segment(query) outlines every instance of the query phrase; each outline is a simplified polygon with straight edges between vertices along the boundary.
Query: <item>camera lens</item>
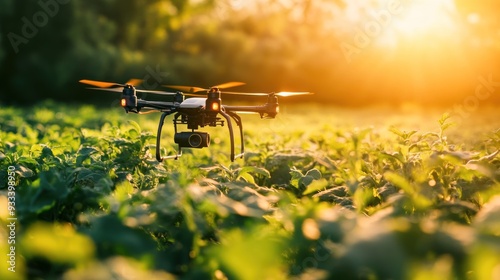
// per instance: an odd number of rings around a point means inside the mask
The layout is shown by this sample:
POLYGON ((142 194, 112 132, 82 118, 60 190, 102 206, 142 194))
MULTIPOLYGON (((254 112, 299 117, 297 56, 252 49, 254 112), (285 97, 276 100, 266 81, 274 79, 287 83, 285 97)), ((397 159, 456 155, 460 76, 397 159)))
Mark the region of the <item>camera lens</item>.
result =
POLYGON ((190 135, 188 141, 189 145, 191 145, 193 147, 198 147, 200 146, 202 142, 202 137, 198 134, 194 133, 190 135))

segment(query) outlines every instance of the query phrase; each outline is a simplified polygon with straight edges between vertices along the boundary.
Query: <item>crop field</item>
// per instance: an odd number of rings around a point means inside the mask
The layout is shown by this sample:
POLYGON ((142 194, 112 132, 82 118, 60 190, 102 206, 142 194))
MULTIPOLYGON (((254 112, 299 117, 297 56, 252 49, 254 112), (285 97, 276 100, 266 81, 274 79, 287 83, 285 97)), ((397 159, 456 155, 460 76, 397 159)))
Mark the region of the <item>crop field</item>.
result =
MULTIPOLYGON (((75 106, 45 102, 30 108, 5 107, 0 110, 0 254, 0 279, 369 279, 500 279, 500 126, 497 108, 484 108, 465 117, 449 116, 444 109, 426 109, 407 106, 351 109, 311 105, 283 105, 276 119, 263 121, 256 115, 243 115, 246 150, 245 158, 230 162, 227 127, 207 128, 212 137, 210 148, 185 150, 181 158, 160 163, 154 158, 158 115, 127 115, 119 108, 98 108, 87 105, 75 106)), ((162 154, 174 154, 173 131, 169 117, 163 131, 162 154)))

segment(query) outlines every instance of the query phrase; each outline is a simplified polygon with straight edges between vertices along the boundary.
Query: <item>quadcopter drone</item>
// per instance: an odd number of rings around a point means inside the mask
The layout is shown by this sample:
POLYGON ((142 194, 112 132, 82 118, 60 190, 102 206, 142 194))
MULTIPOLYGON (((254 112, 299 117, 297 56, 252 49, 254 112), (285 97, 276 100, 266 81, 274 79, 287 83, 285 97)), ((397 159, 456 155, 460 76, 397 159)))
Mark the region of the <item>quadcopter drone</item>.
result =
POLYGON ((120 104, 127 112, 141 114, 155 112, 162 112, 159 122, 156 145, 156 159, 160 162, 166 159, 178 159, 182 154, 182 148, 199 148, 210 147, 210 136, 207 132, 199 131, 200 127, 208 126, 212 127, 223 126, 226 121, 229 131, 231 150, 231 161, 244 156, 244 147, 242 122, 240 116, 236 113, 257 113, 262 118, 274 118, 279 112, 278 96, 291 96, 313 94, 309 92, 251 93, 220 91, 224 89, 244 85, 242 82, 229 82, 207 88, 183 86, 165 85, 164 87, 175 89, 176 92, 136 89, 136 86, 140 85, 143 80, 133 79, 123 84, 82 79, 78 82, 93 86, 91 89, 122 93, 120 104), (178 146, 178 152, 171 156, 162 156, 160 150, 161 134, 165 118, 174 113, 173 121, 174 129, 174 141, 178 146), (267 101, 264 105, 250 106, 240 106, 222 105, 221 100, 221 94, 226 94, 252 96, 267 96, 267 101), (148 93, 161 95, 172 96, 173 101, 150 101, 137 98, 137 93, 148 93), (239 128, 241 148, 239 154, 235 154, 234 136, 232 119, 239 128), (188 131, 178 132, 177 125, 187 125, 188 131))

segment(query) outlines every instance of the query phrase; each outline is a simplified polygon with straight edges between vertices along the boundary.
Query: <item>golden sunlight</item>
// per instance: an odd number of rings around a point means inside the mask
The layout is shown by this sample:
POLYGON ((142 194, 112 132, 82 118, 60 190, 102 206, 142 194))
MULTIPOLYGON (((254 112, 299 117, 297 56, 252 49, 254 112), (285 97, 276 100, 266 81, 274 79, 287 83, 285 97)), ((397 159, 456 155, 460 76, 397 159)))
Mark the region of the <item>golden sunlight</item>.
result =
POLYGON ((360 30, 376 44, 384 47, 389 46, 396 47, 403 42, 423 43, 432 38, 438 38, 443 39, 458 35, 460 23, 454 0, 376 0, 371 2, 367 2, 347 1, 345 9, 339 12, 345 25, 353 26, 360 30))
POLYGON ((235 0, 220 0, 225 4, 218 7, 227 10, 225 14, 242 21, 244 27, 242 35, 258 39, 247 45, 247 49, 257 49, 252 57, 261 60, 248 65, 259 65, 259 71, 266 69, 270 70, 259 81, 265 86, 274 83, 287 88, 306 87, 316 93, 336 91, 337 95, 327 94, 332 103, 341 101, 351 104, 361 104, 379 101, 393 103, 402 102, 439 105, 460 103, 476 89, 479 76, 493 74, 498 56, 495 51, 500 48, 500 30, 495 11, 500 8, 495 0, 484 0, 488 3, 460 0, 372 0, 368 1, 348 0, 257 0, 253 1, 235 0), (272 75, 277 71, 283 75, 272 75))
POLYGON ((364 81, 358 87, 360 92, 366 92, 366 98, 376 95, 394 96, 393 100, 418 101, 431 100, 435 103, 447 102, 459 95, 467 94, 463 89, 473 82, 476 76, 473 71, 475 62, 467 50, 466 40, 467 30, 464 26, 464 19, 460 16, 453 0, 377 0, 362 3, 351 0, 346 2, 346 7, 337 13, 342 19, 343 25, 336 24, 335 28, 350 29, 342 37, 339 46, 344 56, 348 68, 342 72, 344 79, 354 76, 364 81), (378 89, 375 93, 372 88, 378 89))
POLYGON ((427 37, 427 35, 448 36, 452 35, 457 31, 456 12, 453 0, 408 0, 400 2, 402 7, 400 14, 394 17, 394 29, 398 32, 400 36, 407 38, 416 38, 427 37))

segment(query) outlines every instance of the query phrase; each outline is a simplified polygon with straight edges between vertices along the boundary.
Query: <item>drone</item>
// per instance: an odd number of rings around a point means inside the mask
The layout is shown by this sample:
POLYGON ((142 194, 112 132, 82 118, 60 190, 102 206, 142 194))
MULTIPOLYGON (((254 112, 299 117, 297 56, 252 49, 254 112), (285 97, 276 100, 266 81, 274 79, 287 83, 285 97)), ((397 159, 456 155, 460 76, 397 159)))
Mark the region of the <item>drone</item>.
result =
POLYGON ((269 93, 259 92, 242 92, 222 91, 220 90, 240 86, 246 84, 241 82, 228 82, 207 88, 172 85, 163 85, 163 87, 174 89, 175 92, 160 91, 156 90, 136 89, 143 81, 139 79, 132 79, 124 84, 83 79, 79 83, 93 86, 89 89, 121 93, 120 105, 129 113, 143 114, 154 112, 162 112, 159 122, 156 143, 156 159, 160 162, 166 159, 178 159, 182 154, 182 148, 204 148, 210 146, 210 135, 206 132, 198 130, 206 126, 214 127, 223 126, 226 121, 229 132, 231 151, 230 155, 231 161, 244 156, 244 140, 242 121, 238 113, 257 113, 262 118, 275 118, 279 111, 278 97, 283 97, 313 94, 309 92, 273 92, 269 93), (174 114, 173 120, 174 130, 174 141, 178 146, 178 151, 175 155, 161 156, 161 134, 166 116, 174 114), (267 97, 267 101, 264 105, 246 106, 222 105, 221 94, 245 96, 262 96, 267 97), (172 101, 151 101, 138 98, 136 93, 154 94, 174 97, 172 101), (235 154, 235 146, 233 126, 233 120, 239 128, 240 140, 241 145, 239 154, 235 154), (186 125, 189 131, 178 132, 178 125, 186 125))

